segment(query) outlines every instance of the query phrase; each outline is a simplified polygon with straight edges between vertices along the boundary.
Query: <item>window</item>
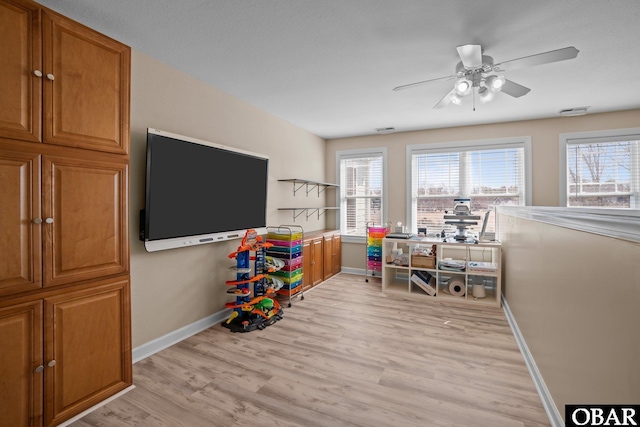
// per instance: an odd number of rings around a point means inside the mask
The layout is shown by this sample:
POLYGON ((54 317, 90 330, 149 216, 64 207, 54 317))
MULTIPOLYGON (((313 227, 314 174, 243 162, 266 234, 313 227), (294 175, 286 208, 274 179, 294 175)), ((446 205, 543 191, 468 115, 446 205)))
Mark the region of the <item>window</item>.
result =
POLYGON ((560 134, 561 182, 561 204, 570 207, 640 209, 640 166, 639 161, 640 129, 623 129, 621 130, 565 134, 560 134))
POLYGON ((353 150, 337 152, 338 174, 339 172, 338 183, 340 187, 340 226, 341 234, 345 236, 365 237, 367 224, 382 224, 384 220, 385 208, 385 188, 386 148, 371 150, 353 150))
MULTIPOLYGON (((427 231, 439 231, 446 227, 444 219, 445 211, 453 209, 457 198, 471 198, 471 210, 473 214, 483 216, 488 211, 493 211, 496 205, 521 205, 530 204, 530 183, 528 162, 530 157, 530 138, 492 140, 485 141, 433 144, 407 147, 410 197, 408 197, 410 205, 408 222, 414 232, 419 228, 427 228, 427 231)), ((495 215, 492 212, 486 231, 494 231, 495 215)), ((481 220, 476 228, 480 228, 481 220)))

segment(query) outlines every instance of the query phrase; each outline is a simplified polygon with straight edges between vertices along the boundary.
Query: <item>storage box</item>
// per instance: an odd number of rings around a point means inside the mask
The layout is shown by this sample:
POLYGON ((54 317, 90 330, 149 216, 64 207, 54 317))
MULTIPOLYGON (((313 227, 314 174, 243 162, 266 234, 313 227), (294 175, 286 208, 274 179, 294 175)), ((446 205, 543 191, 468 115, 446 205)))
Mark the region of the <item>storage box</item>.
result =
POLYGON ((426 268, 435 268, 435 256, 412 255, 411 260, 411 264, 413 267, 426 268))

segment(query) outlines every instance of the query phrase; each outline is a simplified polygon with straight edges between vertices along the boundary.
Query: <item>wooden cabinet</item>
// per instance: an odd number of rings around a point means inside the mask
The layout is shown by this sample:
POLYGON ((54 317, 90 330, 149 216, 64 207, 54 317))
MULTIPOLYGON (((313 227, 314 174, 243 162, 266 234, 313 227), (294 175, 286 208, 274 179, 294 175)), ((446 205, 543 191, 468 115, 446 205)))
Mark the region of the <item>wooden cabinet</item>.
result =
POLYGON ((129 289, 129 280, 121 278, 106 282, 98 286, 48 297, 44 299, 45 327, 45 411, 45 425, 56 424, 94 405, 131 384, 131 355, 130 340, 129 289))
POLYGON ((323 269, 323 237, 314 237, 316 238, 305 239, 303 243, 303 285, 305 290, 308 288, 315 286, 324 280, 323 269))
POLYGON ((130 48, 28 0, 0 0, 0 385, 0 426, 55 426, 131 385, 131 363, 128 202, 130 48))
POLYGON ((2 344, 0 355, 0 426, 36 426, 42 424, 43 402, 43 368, 37 368, 43 366, 43 345, 42 300, 9 305, 0 303, 0 340, 2 344))
POLYGON ((123 163, 84 160, 80 159, 44 156, 43 161, 43 199, 44 281, 44 287, 52 286, 115 274, 128 272, 127 197, 127 165, 123 163))
POLYGON ((0 1, 0 57, 2 61, 0 68, 0 92, 2 96, 0 103, 0 137, 10 138, 36 142, 41 141, 42 78, 35 75, 36 70, 41 73, 42 65, 41 46, 42 42, 41 29, 41 12, 39 7, 34 3, 6 1, 0 1))
POLYGON ((332 275, 338 274, 341 270, 341 235, 338 233, 333 234, 332 255, 332 275))
POLYGON ((317 285, 341 271, 341 238, 339 232, 335 230, 325 230, 307 233, 306 232, 303 243, 303 284, 306 289, 317 285))
POLYGON ((39 7, 36 3, 26 0, 1 0, 0 6, 0 53, 5 60, 0 72, 0 93, 4 94, 0 107, 0 137, 53 144, 121 154, 129 153, 130 48, 56 13, 39 7))
POLYGON ((40 288, 42 284, 41 275, 42 271, 40 226, 35 224, 33 220, 41 216, 40 201, 40 156, 36 154, 0 150, 0 176, 2 180, 0 186, 0 226, 3 236, 0 240, 0 252, 2 256, 0 263, 0 296, 40 288))
POLYGON ((0 218, 0 224, 6 236, 0 240, 0 248, 5 256, 0 265, 0 296, 127 272, 129 268, 127 203, 128 185, 127 179, 128 167, 124 161, 95 161, 76 158, 54 157, 0 149, 0 174, 3 178, 3 184, 0 188, 0 197, 3 201, 0 218))
POLYGON ((324 258, 323 263, 324 281, 341 271, 341 237, 339 233, 324 234, 324 258))
POLYGON ((3 344, 3 350, 0 354, 0 374, 7 386, 5 390, 1 390, 0 409, 0 426, 41 425, 44 417, 44 426, 55 425, 92 406, 110 395, 127 387, 131 382, 130 324, 129 305, 129 278, 118 278, 86 285, 67 292, 51 292, 42 298, 20 303, 0 303, 0 340, 3 344))

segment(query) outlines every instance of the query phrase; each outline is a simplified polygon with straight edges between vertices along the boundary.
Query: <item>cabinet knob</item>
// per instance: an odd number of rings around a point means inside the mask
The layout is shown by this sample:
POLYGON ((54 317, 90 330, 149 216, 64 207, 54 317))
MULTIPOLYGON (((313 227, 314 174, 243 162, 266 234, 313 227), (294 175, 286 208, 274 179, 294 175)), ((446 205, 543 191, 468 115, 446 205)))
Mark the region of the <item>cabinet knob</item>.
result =
POLYGON ((44 366, 43 365, 39 365, 35 370, 36 373, 39 373, 43 371, 44 370, 44 366))
POLYGON ((55 360, 51 360, 48 364, 47 366, 50 367, 54 367, 56 365, 56 361, 55 360))
POLYGON ((36 218, 31 221, 35 224, 41 224, 43 222, 41 218, 36 218))
POLYGON ((54 219, 50 217, 48 218, 46 218, 45 221, 47 224, 52 224, 54 221, 54 219))
POLYGON ((52 74, 50 73, 46 75, 49 80, 53 81, 55 78, 56 77, 52 74))
POLYGON ((43 75, 43 73, 39 70, 34 70, 34 72, 33 72, 35 76, 40 77, 44 76, 43 75))

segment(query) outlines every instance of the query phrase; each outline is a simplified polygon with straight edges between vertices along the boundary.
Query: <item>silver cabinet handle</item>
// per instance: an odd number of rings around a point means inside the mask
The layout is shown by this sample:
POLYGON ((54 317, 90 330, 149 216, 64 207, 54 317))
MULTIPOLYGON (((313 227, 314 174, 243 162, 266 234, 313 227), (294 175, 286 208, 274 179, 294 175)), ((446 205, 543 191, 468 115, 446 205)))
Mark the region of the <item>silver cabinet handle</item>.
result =
POLYGON ((31 221, 35 224, 41 224, 43 222, 41 218, 36 218, 31 221))
POLYGON ((54 221, 54 219, 50 217, 48 218, 46 218, 45 221, 47 224, 52 224, 54 221))
POLYGON ((55 79, 54 75, 50 73, 48 75, 47 73, 47 78, 52 81, 55 79))
POLYGON ((36 373, 39 373, 43 371, 44 370, 44 366, 43 365, 39 365, 35 370, 36 373))
POLYGON ((48 364, 48 367, 54 367, 56 365, 56 361, 55 360, 51 360, 48 364))
POLYGON ((39 70, 34 70, 34 72, 33 72, 35 76, 40 77, 44 76, 43 75, 41 71, 39 70))

